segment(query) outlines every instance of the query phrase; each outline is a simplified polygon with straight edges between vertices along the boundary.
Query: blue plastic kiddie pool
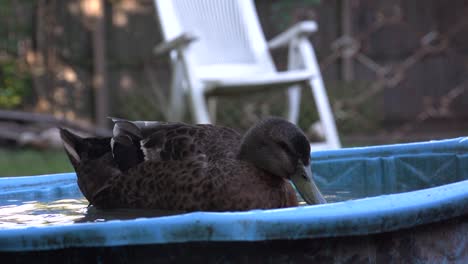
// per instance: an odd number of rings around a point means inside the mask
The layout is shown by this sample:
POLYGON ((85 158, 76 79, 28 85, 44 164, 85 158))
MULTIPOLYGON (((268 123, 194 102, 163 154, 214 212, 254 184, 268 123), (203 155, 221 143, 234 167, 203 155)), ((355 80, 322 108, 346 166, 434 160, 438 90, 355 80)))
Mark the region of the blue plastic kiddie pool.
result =
POLYGON ((175 261, 246 262, 250 261, 273 262, 358 262, 362 261, 382 263, 405 261, 413 263, 431 261, 436 263, 449 262, 468 262, 468 138, 457 138, 448 140, 323 151, 312 153, 312 169, 317 183, 326 197, 332 202, 324 205, 306 206, 284 209, 220 213, 199 212, 159 217, 140 217, 135 219, 117 220, 85 219, 90 214, 82 197, 76 183, 76 175, 72 173, 36 176, 0 178, 0 253, 3 259, 17 262, 104 263, 138 263, 164 261, 169 262, 175 261), (72 220, 46 223, 35 220, 53 218, 57 215, 49 212, 51 207, 57 209, 62 203, 72 208, 72 220))

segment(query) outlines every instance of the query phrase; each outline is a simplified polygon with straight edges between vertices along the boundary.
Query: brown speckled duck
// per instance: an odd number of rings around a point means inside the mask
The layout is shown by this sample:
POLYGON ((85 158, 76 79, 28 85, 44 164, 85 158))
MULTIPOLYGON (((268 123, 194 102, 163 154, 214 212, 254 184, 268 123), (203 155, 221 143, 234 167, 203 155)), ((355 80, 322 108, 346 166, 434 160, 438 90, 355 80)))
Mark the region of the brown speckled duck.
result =
POLYGON ((310 204, 326 203, 312 178, 310 167, 310 145, 303 132, 290 122, 279 118, 268 118, 260 122, 248 130, 244 136, 229 128, 206 124, 192 125, 181 123, 172 123, 137 121, 114 119, 113 138, 82 138, 62 128, 61 135, 65 149, 77 174, 79 187, 90 203, 98 208, 135 208, 188 211, 231 211, 290 207, 298 205, 294 189, 287 180, 291 180, 305 201, 310 204))

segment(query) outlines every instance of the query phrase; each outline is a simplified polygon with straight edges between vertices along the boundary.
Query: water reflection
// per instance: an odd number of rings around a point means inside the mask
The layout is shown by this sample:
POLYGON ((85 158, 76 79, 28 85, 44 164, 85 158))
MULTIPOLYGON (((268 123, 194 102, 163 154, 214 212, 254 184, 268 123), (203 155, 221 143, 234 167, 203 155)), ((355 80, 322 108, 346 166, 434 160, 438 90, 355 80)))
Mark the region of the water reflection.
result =
POLYGON ((35 201, 30 201, 24 202, 18 205, 10 205, 0 206, 0 229, 3 229, 17 227, 36 226, 53 225, 62 225, 73 224, 77 219, 81 219, 86 213, 88 204, 87 200, 83 198, 84 199, 66 199, 58 200, 46 203, 35 201))
POLYGON ((24 202, 20 204, 0 206, 0 229, 16 228, 38 226, 67 225, 75 223, 94 222, 102 222, 112 220, 119 220, 132 219, 144 217, 158 217, 184 213, 180 211, 150 210, 117 209, 113 210, 99 210, 93 207, 88 207, 88 201, 83 198, 79 199, 64 199, 46 203, 47 202, 30 201, 24 202))
POLYGON ((97 209, 94 207, 89 207, 85 215, 81 219, 77 219, 75 222, 79 223, 86 222, 100 222, 112 220, 123 220, 141 218, 159 217, 166 216, 182 214, 187 212, 181 211, 170 211, 166 210, 146 209, 123 209, 101 210, 97 209))
MULTIPOLYGON (((323 190, 322 193, 327 203, 334 203, 349 200, 356 199, 357 197, 353 193, 348 190, 336 189, 326 189, 328 190, 323 190)), ((299 194, 300 193, 296 193, 296 196, 299 202, 299 206, 303 206, 307 205, 305 201, 303 199, 299 194)))
MULTIPOLYGON (((152 210, 133 210, 129 209, 99 210, 93 207, 88 207, 88 201, 84 198, 80 197, 75 199, 62 199, 49 202, 29 201, 20 201, 8 200, 7 202, 16 204, 4 205, 0 205, 0 229, 17 228, 36 226, 67 225, 75 223, 92 222, 101 222, 111 220, 119 220, 132 219, 144 217, 158 217, 185 213, 180 211, 152 210)), ((352 199, 350 192, 336 190, 333 192, 324 192, 325 197, 329 203, 352 199)), ((306 205, 299 195, 300 206, 306 205)))

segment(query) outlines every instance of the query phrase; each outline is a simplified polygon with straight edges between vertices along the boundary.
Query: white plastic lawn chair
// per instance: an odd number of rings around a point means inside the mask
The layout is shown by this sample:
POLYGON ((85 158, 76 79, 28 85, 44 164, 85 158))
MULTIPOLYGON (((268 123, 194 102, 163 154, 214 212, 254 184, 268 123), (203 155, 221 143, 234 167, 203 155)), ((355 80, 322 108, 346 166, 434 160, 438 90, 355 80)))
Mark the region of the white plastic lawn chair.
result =
POLYGON ((159 54, 169 52, 173 68, 173 72, 168 119, 172 121, 180 121, 185 110, 184 95, 188 95, 191 102, 192 112, 197 123, 212 123, 208 109, 215 110, 216 102, 214 96, 247 93, 260 90, 277 89, 288 88, 288 120, 294 123, 298 121, 301 93, 300 87, 310 87, 316 103, 326 142, 312 144, 312 149, 327 149, 340 148, 340 142, 320 71, 313 48, 307 37, 318 29, 314 21, 300 22, 267 43, 260 25, 253 0, 155 0, 156 9, 165 41, 154 49, 159 54), (288 71, 277 72, 269 50, 285 46, 289 47, 288 71))

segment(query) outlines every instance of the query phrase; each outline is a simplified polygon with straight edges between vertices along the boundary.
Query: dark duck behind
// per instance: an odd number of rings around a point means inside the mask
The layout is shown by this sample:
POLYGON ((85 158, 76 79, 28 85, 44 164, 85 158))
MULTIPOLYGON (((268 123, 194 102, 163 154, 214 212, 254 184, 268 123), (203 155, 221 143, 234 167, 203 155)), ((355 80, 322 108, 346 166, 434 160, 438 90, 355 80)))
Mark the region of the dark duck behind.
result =
POLYGON ((243 137, 232 129, 220 126, 138 121, 134 122, 120 119, 114 119, 113 138, 82 138, 62 128, 61 135, 65 149, 78 176, 78 185, 90 204, 102 209, 117 208, 134 208, 189 211, 231 211, 290 207, 298 205, 294 189, 289 183, 290 179, 308 204, 326 203, 313 180, 310 169, 310 145, 304 134, 298 127, 280 118, 269 118, 260 122, 248 130, 243 137))

